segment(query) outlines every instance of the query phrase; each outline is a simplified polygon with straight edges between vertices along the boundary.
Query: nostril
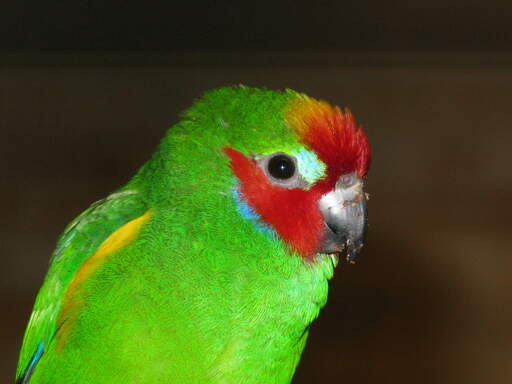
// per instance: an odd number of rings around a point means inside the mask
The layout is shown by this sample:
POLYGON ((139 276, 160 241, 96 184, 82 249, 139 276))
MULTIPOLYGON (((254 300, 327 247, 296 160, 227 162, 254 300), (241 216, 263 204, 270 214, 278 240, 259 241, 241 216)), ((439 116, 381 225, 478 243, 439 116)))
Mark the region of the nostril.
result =
POLYGON ((342 175, 338 182, 338 186, 342 188, 342 189, 346 189, 352 186, 356 183, 357 179, 356 175, 353 173, 349 174, 342 175))

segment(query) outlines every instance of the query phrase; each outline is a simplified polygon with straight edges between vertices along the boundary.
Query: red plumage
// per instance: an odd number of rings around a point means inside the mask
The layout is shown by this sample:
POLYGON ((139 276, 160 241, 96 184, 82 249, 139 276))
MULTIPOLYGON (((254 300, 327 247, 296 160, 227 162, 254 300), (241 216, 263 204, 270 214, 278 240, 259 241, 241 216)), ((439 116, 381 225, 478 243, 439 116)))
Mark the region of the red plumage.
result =
POLYGON ((241 153, 231 148, 226 148, 225 152, 231 160, 231 167, 239 181, 241 195, 247 202, 260 216, 262 220, 276 230, 282 240, 298 253, 305 257, 314 255, 322 236, 323 220, 322 215, 317 207, 318 195, 312 191, 306 191, 298 188, 292 189, 287 189, 274 185, 270 182, 254 160, 248 158, 241 153))
POLYGON ((348 110, 342 112, 338 107, 332 108, 319 109, 317 114, 312 114, 303 118, 308 128, 304 130, 300 141, 314 151, 317 155, 326 165, 328 169, 327 174, 327 178, 336 180, 342 175, 348 173, 357 172, 359 177, 365 177, 368 171, 371 160, 371 152, 368 138, 366 134, 362 129, 357 127, 354 117, 348 110))

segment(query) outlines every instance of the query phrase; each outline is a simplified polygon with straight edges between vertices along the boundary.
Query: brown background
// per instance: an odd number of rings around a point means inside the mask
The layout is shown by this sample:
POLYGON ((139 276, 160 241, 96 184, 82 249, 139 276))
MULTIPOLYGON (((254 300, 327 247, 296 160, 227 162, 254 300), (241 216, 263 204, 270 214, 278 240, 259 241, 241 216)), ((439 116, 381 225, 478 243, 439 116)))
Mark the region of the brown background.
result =
POLYGON ((227 6, 221 19, 222 7, 211 7, 200 12, 185 4, 168 20, 157 10, 129 8, 124 18, 114 20, 116 8, 75 6, 36 8, 15 4, 10 14, 0 19, 11 31, 0 38, 0 198, 3 204, 0 226, 0 307, 0 383, 12 383, 17 355, 26 322, 56 239, 65 224, 91 203, 123 184, 149 156, 168 127, 177 121, 177 114, 208 88, 238 83, 273 88, 292 88, 352 109, 361 124, 365 126, 373 144, 374 160, 368 183, 371 196, 369 240, 356 266, 339 265, 331 286, 329 302, 314 326, 294 383, 507 383, 512 381, 512 338, 509 327, 512 322, 511 272, 512 154, 512 61, 507 20, 512 13, 512 4, 496 1, 480 7, 477 2, 432 1, 422 6, 399 1, 384 7, 377 2, 341 3, 324 9, 299 3, 295 9, 279 8, 277 13, 266 12, 262 5, 252 12, 227 6), (295 11, 293 21, 281 16, 295 11))

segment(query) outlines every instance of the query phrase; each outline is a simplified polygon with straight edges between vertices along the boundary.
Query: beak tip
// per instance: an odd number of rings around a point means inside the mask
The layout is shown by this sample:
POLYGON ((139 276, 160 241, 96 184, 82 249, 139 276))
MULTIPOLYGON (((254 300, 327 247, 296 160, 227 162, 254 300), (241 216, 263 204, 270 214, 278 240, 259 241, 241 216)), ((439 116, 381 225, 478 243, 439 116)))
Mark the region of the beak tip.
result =
POLYGON ((355 264, 355 260, 358 255, 363 247, 364 245, 362 242, 357 245, 351 245, 347 246, 347 253, 346 260, 351 264, 355 264))

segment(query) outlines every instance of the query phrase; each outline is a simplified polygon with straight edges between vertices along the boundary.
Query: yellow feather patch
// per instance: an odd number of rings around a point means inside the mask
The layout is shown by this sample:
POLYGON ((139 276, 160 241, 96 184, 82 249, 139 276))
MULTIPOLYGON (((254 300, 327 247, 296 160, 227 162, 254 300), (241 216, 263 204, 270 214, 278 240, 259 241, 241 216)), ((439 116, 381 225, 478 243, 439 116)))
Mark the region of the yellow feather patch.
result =
POLYGON ((115 231, 101 244, 93 255, 83 262, 67 289, 63 299, 62 305, 57 324, 59 331, 57 334, 57 348, 61 350, 67 339, 72 326, 74 324, 78 314, 84 303, 84 299, 79 293, 81 285, 97 271, 99 267, 105 263, 107 256, 125 247, 134 241, 138 235, 143 225, 149 220, 152 215, 152 211, 148 211, 143 215, 130 221, 115 231))
POLYGON ((310 127, 309 120, 312 116, 327 116, 332 115, 335 110, 331 105, 324 101, 320 101, 309 97, 303 94, 301 94, 291 102, 286 109, 285 114, 285 119, 290 127, 292 127, 296 133, 300 138, 304 137, 310 127))
POLYGON ((142 226, 152 215, 151 211, 147 211, 143 216, 130 221, 110 235, 99 247, 95 254, 90 258, 87 261, 94 259, 100 259, 111 253, 121 249, 132 242, 138 234, 142 226))

